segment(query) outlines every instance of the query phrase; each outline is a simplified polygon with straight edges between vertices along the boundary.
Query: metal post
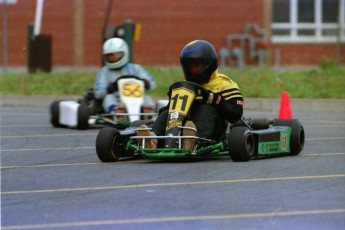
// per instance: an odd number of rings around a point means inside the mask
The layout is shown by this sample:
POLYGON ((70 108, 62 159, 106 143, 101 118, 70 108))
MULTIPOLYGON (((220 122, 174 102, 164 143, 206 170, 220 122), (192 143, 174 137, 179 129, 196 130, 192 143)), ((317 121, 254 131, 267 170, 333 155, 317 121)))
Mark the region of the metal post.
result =
POLYGON ((341 48, 341 24, 340 22, 342 19, 340 16, 342 14, 339 14, 338 24, 336 25, 338 26, 337 30, 337 34, 336 51, 336 62, 339 66, 340 64, 340 56, 341 50, 340 52, 341 48))
POLYGON ((44 0, 37 0, 36 11, 35 17, 34 34, 36 36, 40 34, 41 25, 43 9, 44 0))
POLYGON ((2 51, 3 59, 3 72, 7 73, 7 69, 8 63, 7 64, 8 53, 7 51, 8 47, 7 29, 7 4, 6 0, 4 0, 3 3, 3 23, 2 38, 3 36, 3 53, 2 51))
POLYGON ((107 37, 106 35, 108 23, 112 7, 113 1, 111 0, 109 0, 108 3, 105 16, 104 19, 102 30, 102 36, 100 54, 101 52, 101 66, 105 65, 104 60, 102 53, 102 47, 104 42, 106 41, 107 37))
POLYGON ((123 37, 126 42, 127 42, 129 48, 130 54, 130 62, 134 61, 133 60, 133 46, 134 28, 134 23, 129 19, 127 19, 123 24, 124 31, 124 35, 123 37))
POLYGON ((33 46, 34 34, 33 36, 34 31, 34 27, 33 23, 29 23, 27 28, 28 36, 27 45, 27 49, 28 67, 28 72, 30 73, 34 73, 36 70, 36 66, 34 61, 33 52, 33 46))

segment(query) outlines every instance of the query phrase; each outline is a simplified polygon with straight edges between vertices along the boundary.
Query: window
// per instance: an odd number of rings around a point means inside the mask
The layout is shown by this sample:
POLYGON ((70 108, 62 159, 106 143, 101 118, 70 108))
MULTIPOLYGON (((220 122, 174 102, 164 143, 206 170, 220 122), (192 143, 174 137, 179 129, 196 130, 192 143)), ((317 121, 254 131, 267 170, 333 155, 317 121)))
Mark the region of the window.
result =
POLYGON ((273 7, 271 28, 272 30, 272 42, 309 42, 307 43, 314 42, 338 42, 338 40, 345 43, 345 0, 273 0, 273 7))
POLYGON ((313 23, 315 18, 315 13, 314 0, 298 0, 297 3, 297 19, 298 23, 313 23))
POLYGON ((289 1, 285 0, 276 0, 274 1, 273 2, 273 21, 277 23, 282 23, 286 22, 286 23, 290 21, 290 5, 289 1))
POLYGON ((339 19, 339 14, 334 12, 337 12, 340 6, 339 5, 339 0, 326 0, 328 1, 323 0, 322 3, 322 22, 325 23, 337 23, 339 19))

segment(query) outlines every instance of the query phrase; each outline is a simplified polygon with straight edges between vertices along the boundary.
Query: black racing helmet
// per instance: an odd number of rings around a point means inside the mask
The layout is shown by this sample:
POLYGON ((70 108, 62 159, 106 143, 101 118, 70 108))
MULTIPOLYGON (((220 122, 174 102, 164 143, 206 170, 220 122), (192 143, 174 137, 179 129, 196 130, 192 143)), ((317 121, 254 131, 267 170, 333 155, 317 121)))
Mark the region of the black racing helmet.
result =
POLYGON ((195 40, 186 45, 182 50, 180 56, 180 60, 186 80, 189 81, 195 82, 199 84, 203 84, 209 82, 210 78, 212 74, 218 67, 218 60, 217 53, 215 49, 212 44, 204 40, 195 40))

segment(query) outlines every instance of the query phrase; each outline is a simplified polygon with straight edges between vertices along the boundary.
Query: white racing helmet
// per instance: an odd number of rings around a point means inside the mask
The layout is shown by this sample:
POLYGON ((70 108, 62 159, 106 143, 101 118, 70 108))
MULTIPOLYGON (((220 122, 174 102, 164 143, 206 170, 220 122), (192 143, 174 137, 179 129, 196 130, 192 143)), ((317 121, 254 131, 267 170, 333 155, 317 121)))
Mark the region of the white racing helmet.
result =
POLYGON ((106 66, 110 69, 116 69, 121 67, 128 63, 129 59, 129 49, 127 44, 123 39, 119 38, 110 38, 104 42, 102 49, 104 59, 106 66), (112 54, 114 53, 122 53, 122 57, 118 60, 114 62, 109 61, 107 57, 107 55, 112 54))

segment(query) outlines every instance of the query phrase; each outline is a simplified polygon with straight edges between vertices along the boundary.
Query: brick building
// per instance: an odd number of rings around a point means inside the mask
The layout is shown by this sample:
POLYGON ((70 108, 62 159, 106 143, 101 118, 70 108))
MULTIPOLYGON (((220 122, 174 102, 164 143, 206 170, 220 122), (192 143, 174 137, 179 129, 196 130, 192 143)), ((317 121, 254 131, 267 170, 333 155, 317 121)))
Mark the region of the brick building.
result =
MULTIPOLYGON (((245 65, 257 65, 261 58, 267 56, 263 64, 274 65, 316 65, 322 60, 331 59, 345 65, 345 0, 209 0, 115 0, 112 5, 108 25, 121 25, 125 20, 129 19, 136 23, 141 23, 140 38, 133 46, 134 52, 133 61, 146 65, 179 65, 179 54, 184 45, 194 39, 204 39, 213 43, 218 51, 223 47, 228 49, 230 56, 230 65, 236 58, 236 48, 241 48, 245 65)), ((100 52, 102 40, 102 33, 109 0, 45 0, 43 10, 41 29, 41 34, 48 34, 52 36, 52 62, 54 67, 61 66, 99 66, 101 61, 100 52)), ((35 21, 36 0, 6 0, 14 3, 6 5, 6 15, 2 4, 0 14, 2 19, 7 15, 7 63, 9 67, 26 66, 28 62, 28 25, 35 21)), ((4 41, 4 20, 1 29, 1 36, 4 41)), ((4 42, 0 46, 0 52, 4 54, 4 42)), ((1 63, 4 64, 4 55, 0 55, 1 63)))

